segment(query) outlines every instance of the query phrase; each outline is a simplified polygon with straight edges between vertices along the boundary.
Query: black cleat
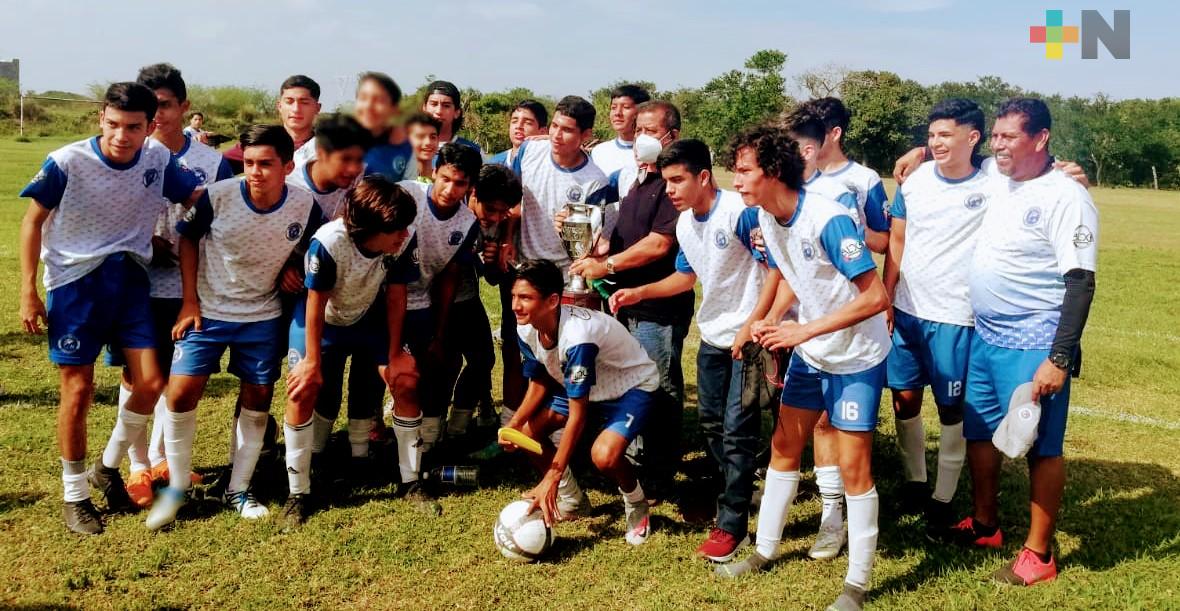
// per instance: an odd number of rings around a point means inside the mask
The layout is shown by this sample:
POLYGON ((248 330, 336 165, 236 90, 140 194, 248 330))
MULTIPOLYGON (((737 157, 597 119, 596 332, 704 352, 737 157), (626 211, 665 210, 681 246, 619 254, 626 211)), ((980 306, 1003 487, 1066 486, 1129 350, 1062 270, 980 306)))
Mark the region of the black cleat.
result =
POLYGON ((289 532, 297 530, 305 524, 311 511, 309 495, 305 494, 290 494, 282 510, 282 519, 284 524, 283 528, 284 532, 289 532))
POLYGON ((91 486, 100 490, 106 501, 106 513, 130 513, 139 509, 132 501, 127 493, 125 484, 117 468, 107 468, 99 460, 88 473, 88 481, 91 486))
POLYGON ((944 541, 949 534, 955 517, 950 503, 946 503, 930 498, 925 509, 925 525, 927 538, 933 542, 944 541))
POLYGON ((435 495, 428 490, 426 484, 420 480, 409 482, 404 482, 398 486, 397 495, 415 504, 416 508, 424 513, 435 516, 440 516, 442 513, 442 507, 435 495))
POLYGON ((70 531, 80 534, 89 535, 101 534, 104 529, 99 513, 89 498, 74 502, 63 502, 63 517, 65 524, 70 531))

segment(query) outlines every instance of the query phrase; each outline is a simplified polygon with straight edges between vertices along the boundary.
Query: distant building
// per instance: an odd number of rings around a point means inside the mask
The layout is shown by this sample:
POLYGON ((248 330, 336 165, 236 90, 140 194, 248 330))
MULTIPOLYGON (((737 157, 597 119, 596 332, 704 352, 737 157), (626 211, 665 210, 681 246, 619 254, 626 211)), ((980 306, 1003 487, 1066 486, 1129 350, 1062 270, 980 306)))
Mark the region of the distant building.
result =
POLYGON ((10 61, 0 61, 0 79, 9 79, 19 84, 20 82, 20 68, 19 59, 13 59, 10 61))

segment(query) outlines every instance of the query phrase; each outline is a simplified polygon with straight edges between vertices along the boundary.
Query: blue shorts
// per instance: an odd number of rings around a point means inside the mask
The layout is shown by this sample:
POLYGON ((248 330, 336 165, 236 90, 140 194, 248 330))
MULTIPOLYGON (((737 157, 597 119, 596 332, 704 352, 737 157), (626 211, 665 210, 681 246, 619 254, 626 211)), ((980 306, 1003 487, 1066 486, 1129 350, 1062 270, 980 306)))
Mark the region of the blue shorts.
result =
POLYGON ((897 390, 919 389, 929 385, 937 405, 951 407, 959 405, 963 399, 971 337, 975 334, 972 327, 925 320, 895 309, 892 340, 893 346, 886 361, 888 387, 897 390))
MULTIPOLYGON (((172 329, 176 322, 183 302, 183 299, 165 298, 154 298, 150 298, 150 304, 157 361, 162 372, 166 377, 171 365, 174 342, 171 335, 172 329)), ((105 360, 108 366, 121 367, 126 366, 126 360, 122 351, 108 349, 105 360)))
MULTIPOLYGON (((384 365, 388 363, 388 352, 389 340, 384 309, 382 300, 378 300, 365 314, 361 319, 349 326, 341 326, 324 323, 320 350, 326 355, 334 354, 344 357, 352 356, 354 366, 361 366, 365 363, 384 365)), ((306 354, 306 330, 305 319, 306 300, 301 300, 296 303, 291 323, 289 327, 287 360, 289 367, 294 367, 306 354)))
POLYGON ((220 360, 226 348, 230 350, 229 372, 246 383, 258 385, 271 385, 280 378, 284 332, 282 317, 269 320, 243 323, 222 321, 202 318, 202 330, 197 332, 190 328, 182 339, 175 344, 171 371, 171 375, 207 376, 220 371, 220 360))
MULTIPOLYGON (((599 418, 604 429, 615 433, 623 437, 629 442, 633 441, 643 430, 656 399, 653 392, 632 388, 617 399, 600 402, 591 402, 589 405, 591 412, 599 418)), ((554 395, 548 407, 553 411, 568 418, 569 412, 568 398, 562 395, 554 395)))
POLYGON ((105 345, 114 353, 126 349, 154 348, 149 279, 145 269, 126 253, 116 253, 108 256, 96 269, 75 281, 47 292, 47 300, 49 355, 51 362, 60 365, 88 365, 94 363, 105 345))
POLYGON ((878 413, 882 391, 885 382, 886 366, 885 361, 865 371, 851 374, 831 374, 809 366, 796 351, 792 356, 785 378, 781 401, 782 405, 827 412, 832 425, 839 430, 855 432, 866 432, 875 430, 878 420, 878 413))
MULTIPOLYGON (((1048 358, 1049 350, 1023 350, 991 346, 975 334, 971 344, 964 411, 964 437, 970 441, 989 441, 1008 410, 1012 394, 1019 385, 1032 380, 1038 367, 1048 358)), ((1039 400, 1042 408, 1037 438, 1029 452, 1029 456, 1052 457, 1062 456, 1070 390, 1069 377, 1059 392, 1039 400)))
POLYGON ((407 310, 403 321, 402 340, 403 346, 411 355, 423 356, 434 336, 435 324, 433 308, 425 308, 416 310, 407 310))

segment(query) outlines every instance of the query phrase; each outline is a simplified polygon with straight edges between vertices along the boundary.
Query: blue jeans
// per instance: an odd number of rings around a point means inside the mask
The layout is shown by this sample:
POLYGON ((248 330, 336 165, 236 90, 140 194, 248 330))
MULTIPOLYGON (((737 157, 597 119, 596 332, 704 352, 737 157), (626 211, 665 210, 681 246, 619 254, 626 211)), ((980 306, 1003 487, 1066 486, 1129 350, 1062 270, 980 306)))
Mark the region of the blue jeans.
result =
POLYGON ((717 500, 717 526, 735 536, 742 537, 748 533, 748 523, 760 433, 760 413, 756 410, 743 410, 741 403, 742 378, 741 362, 732 358, 730 348, 721 349, 701 341, 697 362, 697 378, 700 427, 705 438, 708 453, 718 465, 724 480, 724 488, 717 500))
POLYGON ((683 412, 684 383, 681 359, 684 341, 688 331, 688 323, 666 325, 648 321, 635 320, 624 315, 619 318, 656 364, 660 374, 660 388, 657 392, 652 414, 648 421, 647 428, 628 450, 628 454, 636 458, 645 469, 647 475, 655 479, 670 481, 677 471, 682 453, 680 447, 683 412))

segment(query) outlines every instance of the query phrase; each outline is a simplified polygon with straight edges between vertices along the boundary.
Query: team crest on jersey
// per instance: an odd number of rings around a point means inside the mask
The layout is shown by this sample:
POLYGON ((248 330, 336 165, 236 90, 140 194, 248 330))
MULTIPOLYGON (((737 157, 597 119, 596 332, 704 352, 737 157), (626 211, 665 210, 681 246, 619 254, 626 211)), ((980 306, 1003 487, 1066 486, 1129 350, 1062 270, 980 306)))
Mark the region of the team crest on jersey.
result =
POLYGON ((209 175, 201 168, 197 167, 198 168, 188 168, 194 175, 198 180, 200 184, 205 184, 209 175))
POLYGON ((1073 243, 1075 248, 1082 249, 1087 248, 1094 243, 1094 238, 1093 233, 1086 225, 1079 225, 1075 230, 1073 237, 1073 243))
POLYGON ((143 183, 145 188, 150 186, 156 182, 160 177, 160 171, 154 168, 150 168, 145 171, 143 178, 143 183))
POLYGON ((584 191, 581 185, 575 185, 570 186, 567 190, 566 195, 567 201, 579 203, 584 199, 584 191))
POLYGON ((321 268, 321 261, 319 257, 314 255, 309 257, 307 266, 309 274, 318 274, 321 268))
POLYGON ((580 307, 570 307, 570 315, 576 318, 583 320, 590 320, 591 316, 588 310, 580 307))
POLYGON ((725 249, 729 243, 729 237, 724 229, 717 229, 714 234, 713 241, 715 245, 718 249, 725 249))
POLYGON ((986 196, 981 193, 972 193, 965 198, 964 205, 968 210, 977 210, 983 207, 986 201, 986 196))
POLYGON ((449 236, 448 240, 448 244, 453 246, 458 245, 462 242, 463 234, 458 231, 452 231, 449 236))
POLYGON ((58 349, 65 354, 74 354, 81 348, 81 342, 74 334, 66 334, 59 339, 57 343, 58 349))
POLYGON ((1025 225, 1031 227, 1037 225, 1041 219, 1042 213, 1041 209, 1038 207, 1032 207, 1025 213, 1023 221, 1025 225))
POLYGON ((813 243, 809 240, 803 239, 800 245, 801 251, 804 259, 810 261, 814 259, 815 255, 815 251, 813 243))
POLYGON ((183 351, 180 345, 176 345, 174 348, 172 358, 172 362, 175 363, 179 362, 183 356, 183 351))
POLYGON ((571 368, 570 373, 570 384, 581 384, 587 381, 589 374, 588 368, 584 366, 579 365, 571 368))
POLYGON ((46 179, 47 175, 44 169, 42 168, 33 176, 30 182, 33 184, 38 183, 46 179))
POLYGON ((407 159, 399 157, 393 160, 391 164, 394 175, 398 176, 403 175, 407 164, 407 159))
POLYGON ((860 240, 856 240, 851 238, 846 238, 841 242, 840 249, 842 259, 846 262, 851 262, 858 259, 863 255, 864 247, 864 242, 860 240))
POLYGON ((296 222, 289 225, 286 230, 286 238, 290 241, 294 241, 298 240, 302 233, 303 227, 300 223, 296 222))

